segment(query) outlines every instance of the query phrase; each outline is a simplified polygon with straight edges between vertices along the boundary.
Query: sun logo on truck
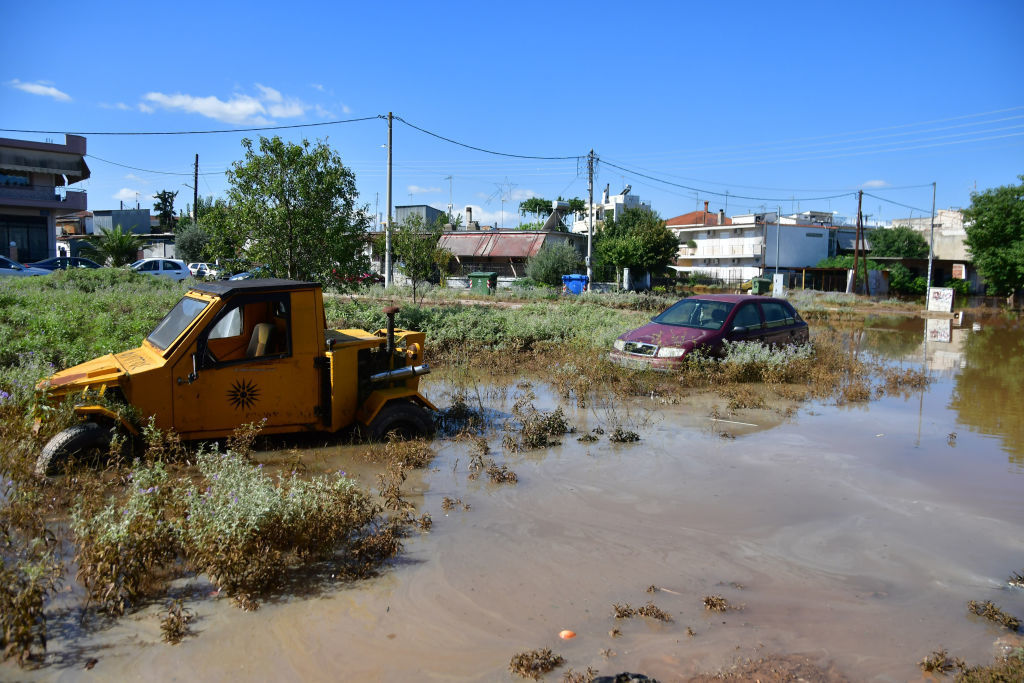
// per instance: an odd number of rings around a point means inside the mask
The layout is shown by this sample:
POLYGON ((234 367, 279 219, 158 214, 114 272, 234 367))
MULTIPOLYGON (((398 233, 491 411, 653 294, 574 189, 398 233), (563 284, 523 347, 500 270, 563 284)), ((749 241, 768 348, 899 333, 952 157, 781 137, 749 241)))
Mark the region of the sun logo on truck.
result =
POLYGON ((249 380, 245 379, 240 379, 235 381, 228 393, 228 398, 234 408, 248 409, 254 405, 259 399, 259 391, 255 384, 249 380))

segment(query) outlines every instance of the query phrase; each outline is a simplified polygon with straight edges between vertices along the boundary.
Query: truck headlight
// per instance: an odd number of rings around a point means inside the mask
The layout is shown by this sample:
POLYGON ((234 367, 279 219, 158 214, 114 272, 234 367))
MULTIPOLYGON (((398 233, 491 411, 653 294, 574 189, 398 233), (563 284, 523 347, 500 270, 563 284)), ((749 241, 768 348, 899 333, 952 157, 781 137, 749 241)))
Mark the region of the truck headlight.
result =
POLYGON ((688 350, 684 348, 670 347, 660 347, 656 355, 660 358, 678 358, 684 356, 688 350))
POLYGON ((620 339, 616 339, 613 344, 614 348, 619 351, 624 351, 626 342, 620 339))

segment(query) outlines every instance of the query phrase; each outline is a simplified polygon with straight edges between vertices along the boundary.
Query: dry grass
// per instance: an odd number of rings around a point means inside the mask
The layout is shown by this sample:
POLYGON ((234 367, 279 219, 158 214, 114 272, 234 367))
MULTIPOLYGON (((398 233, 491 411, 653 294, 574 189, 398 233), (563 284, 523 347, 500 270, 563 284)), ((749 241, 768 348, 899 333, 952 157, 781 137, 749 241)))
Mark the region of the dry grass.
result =
POLYGON ((999 624, 1012 631, 1017 631, 1021 626, 1021 620, 1018 618, 1006 613, 991 601, 978 602, 973 600, 968 602, 968 610, 975 615, 980 616, 999 624))
POLYGON ((547 647, 515 654, 509 664, 509 671, 524 678, 539 680, 544 674, 548 673, 564 664, 564 658, 554 653, 547 647))

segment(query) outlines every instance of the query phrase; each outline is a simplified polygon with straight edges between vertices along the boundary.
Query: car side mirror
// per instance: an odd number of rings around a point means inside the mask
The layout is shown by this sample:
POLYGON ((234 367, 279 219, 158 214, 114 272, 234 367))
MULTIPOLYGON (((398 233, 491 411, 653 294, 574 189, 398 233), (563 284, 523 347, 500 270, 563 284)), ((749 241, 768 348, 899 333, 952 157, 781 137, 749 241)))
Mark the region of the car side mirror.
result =
POLYGON ((742 334, 748 332, 748 327, 741 325, 736 325, 731 328, 730 332, 736 334, 742 334))

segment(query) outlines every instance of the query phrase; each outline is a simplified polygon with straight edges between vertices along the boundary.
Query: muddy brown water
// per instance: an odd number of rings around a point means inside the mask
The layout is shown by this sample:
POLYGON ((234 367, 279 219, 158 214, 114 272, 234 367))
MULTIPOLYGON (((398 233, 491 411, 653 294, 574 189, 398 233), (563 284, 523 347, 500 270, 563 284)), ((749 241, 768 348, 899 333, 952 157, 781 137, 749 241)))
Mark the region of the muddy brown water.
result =
MULTIPOLYGON (((141 680, 511 680, 507 663, 516 652, 547 646, 566 658, 566 667, 547 676, 556 681, 565 668, 641 672, 664 681, 680 680, 766 654, 801 654, 856 681, 919 681, 918 661, 940 645, 972 663, 986 663, 1015 636, 966 613, 967 600, 992 600, 1013 615, 1024 616, 1024 591, 1006 586, 1010 572, 1024 570, 1024 337, 1021 327, 988 320, 949 331, 949 341, 923 343, 925 329, 921 320, 877 319, 854 337, 858 352, 881 355, 905 367, 927 367, 936 379, 927 390, 853 406, 804 403, 791 417, 770 409, 726 415, 724 401, 704 394, 673 405, 651 398, 579 408, 561 401, 537 378, 528 378, 541 409, 562 405, 579 432, 621 423, 642 435, 635 444, 581 443, 568 434, 560 446, 513 456, 502 451, 500 430, 489 435, 493 457, 518 473, 516 486, 468 480, 468 443, 438 439, 436 460, 405 485, 411 501, 434 518, 430 533, 411 535, 399 560, 374 579, 267 602, 255 613, 241 612, 197 579, 176 583, 196 613, 195 636, 174 647, 161 643, 157 607, 146 608, 105 628, 79 630, 56 618, 45 667, 32 672, 0 667, 0 677, 141 680), (614 619, 613 602, 640 606, 650 600, 675 620, 614 619), (702 597, 718 593, 741 610, 705 612, 702 597), (445 496, 463 500, 471 509, 441 510, 445 496), (559 640, 561 629, 576 631, 575 640, 559 640), (709 419, 715 405, 728 423, 709 419)), ((313 470, 345 470, 372 489, 377 468, 358 457, 359 447, 330 445, 303 453, 313 470)), ((524 387, 479 378, 482 404, 500 421, 524 387)), ((425 391, 446 404, 452 381, 439 372, 426 380, 425 391)), ((271 465, 285 461, 287 454, 263 453, 259 457, 271 465)))

